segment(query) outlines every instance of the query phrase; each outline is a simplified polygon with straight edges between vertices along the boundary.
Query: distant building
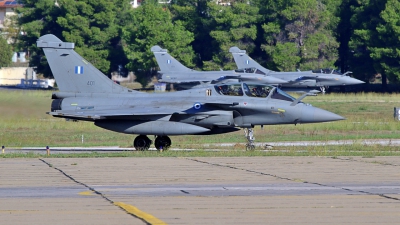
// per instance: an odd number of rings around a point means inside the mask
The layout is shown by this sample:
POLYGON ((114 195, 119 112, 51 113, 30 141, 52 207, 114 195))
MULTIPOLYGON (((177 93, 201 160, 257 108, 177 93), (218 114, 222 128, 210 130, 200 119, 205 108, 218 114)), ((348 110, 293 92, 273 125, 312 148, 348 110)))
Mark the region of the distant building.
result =
POLYGON ((30 89, 46 89, 53 88, 55 83, 55 79, 38 79, 34 70, 32 67, 4 67, 0 69, 0 87, 4 88, 5 87, 9 88, 30 89))
POLYGON ((140 6, 142 1, 140 0, 133 0, 135 1, 131 1, 130 3, 134 9, 135 8, 136 8, 140 6))
MULTIPOLYGON (((143 0, 134 0, 129 3, 131 4, 133 8, 137 8, 138 7, 142 4, 143 0)), ((171 3, 171 0, 159 0, 158 2, 161 4, 167 4, 171 3)))
MULTIPOLYGON (((226 0, 214 0, 215 3, 219 5, 228 6, 232 5, 231 4, 231 2, 235 2, 235 0, 230 0, 232 1, 226 0)), ((129 3, 131 4, 133 8, 137 8, 138 7, 142 4, 143 0, 134 0, 129 3)), ((158 3, 163 4, 170 4, 172 0, 158 0, 158 3)), ((249 1, 247 1, 247 4, 250 4, 249 1)))
MULTIPOLYGON (((224 6, 230 6, 231 4, 231 2, 235 2, 235 0, 215 0, 216 4, 224 6)), ((250 4, 250 1, 249 0, 245 2, 247 3, 245 4, 250 4)))
POLYGON ((230 6, 231 5, 230 1, 222 1, 218 0, 214 2, 216 2, 216 4, 226 6, 230 6))
POLYGON ((8 19, 6 18, 15 14, 13 9, 18 7, 22 7, 22 4, 19 4, 19 1, 15 0, 0 0, 0 29, 4 28, 4 22, 8 19))

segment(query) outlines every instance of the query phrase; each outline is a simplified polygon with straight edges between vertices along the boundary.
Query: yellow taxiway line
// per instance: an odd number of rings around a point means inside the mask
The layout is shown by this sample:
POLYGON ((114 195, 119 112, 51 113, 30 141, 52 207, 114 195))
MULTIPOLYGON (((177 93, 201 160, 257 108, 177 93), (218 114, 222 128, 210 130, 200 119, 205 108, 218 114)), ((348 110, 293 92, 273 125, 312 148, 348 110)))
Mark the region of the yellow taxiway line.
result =
POLYGON ((154 225, 168 225, 165 222, 157 218, 152 215, 147 213, 140 210, 136 207, 122 202, 114 202, 114 205, 118 206, 123 209, 127 212, 137 217, 142 219, 148 223, 154 225))

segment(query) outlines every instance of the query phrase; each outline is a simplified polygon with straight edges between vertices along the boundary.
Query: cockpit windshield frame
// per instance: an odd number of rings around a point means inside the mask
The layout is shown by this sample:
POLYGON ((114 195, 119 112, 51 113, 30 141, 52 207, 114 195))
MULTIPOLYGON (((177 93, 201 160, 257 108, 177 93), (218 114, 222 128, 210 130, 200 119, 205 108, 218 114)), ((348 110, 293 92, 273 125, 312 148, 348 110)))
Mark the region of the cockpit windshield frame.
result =
POLYGON ((346 76, 346 75, 335 69, 327 68, 322 69, 312 70, 313 73, 331 74, 337 75, 341 75, 346 76))
POLYGON ((287 93, 276 87, 271 85, 262 84, 244 83, 226 83, 224 84, 218 84, 214 85, 216 92, 221 95, 232 96, 242 96, 262 98, 266 98, 277 99, 292 102, 297 99, 287 93))
POLYGON ((264 72, 258 69, 253 67, 248 67, 250 68, 244 68, 236 69, 235 72, 238 73, 249 73, 253 74, 256 73, 254 74, 267 75, 264 72))

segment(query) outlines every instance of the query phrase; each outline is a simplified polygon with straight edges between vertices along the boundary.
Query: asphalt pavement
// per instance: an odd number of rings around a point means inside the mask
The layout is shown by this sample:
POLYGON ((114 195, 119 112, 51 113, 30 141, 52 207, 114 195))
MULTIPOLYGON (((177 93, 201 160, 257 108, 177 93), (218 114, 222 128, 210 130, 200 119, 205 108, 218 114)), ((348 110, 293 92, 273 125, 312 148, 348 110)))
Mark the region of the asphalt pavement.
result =
POLYGON ((173 224, 398 224, 400 220, 400 157, 376 157, 372 158, 348 157, 209 157, 184 158, 74 158, 0 159, 0 224, 173 224))

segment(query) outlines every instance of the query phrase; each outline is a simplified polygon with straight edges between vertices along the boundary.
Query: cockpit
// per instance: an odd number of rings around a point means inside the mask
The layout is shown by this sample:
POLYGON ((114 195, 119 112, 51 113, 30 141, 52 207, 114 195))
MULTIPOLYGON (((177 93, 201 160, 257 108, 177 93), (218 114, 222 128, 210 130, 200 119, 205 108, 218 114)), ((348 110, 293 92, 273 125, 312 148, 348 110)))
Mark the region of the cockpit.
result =
POLYGON ((266 75, 265 73, 260 70, 253 67, 249 68, 245 68, 237 69, 234 71, 237 73, 253 73, 262 75, 266 75))
POLYGON ((337 70, 328 68, 324 68, 326 69, 322 69, 312 70, 313 73, 317 73, 330 74, 340 75, 344 75, 344 74, 337 70))
POLYGON ((234 96, 244 96, 261 98, 265 98, 269 97, 273 99, 278 99, 292 102, 296 100, 295 98, 278 88, 270 85, 260 84, 235 83, 229 83, 227 84, 220 84, 214 85, 215 91, 221 95, 234 96))

